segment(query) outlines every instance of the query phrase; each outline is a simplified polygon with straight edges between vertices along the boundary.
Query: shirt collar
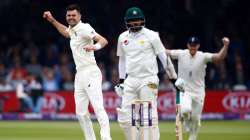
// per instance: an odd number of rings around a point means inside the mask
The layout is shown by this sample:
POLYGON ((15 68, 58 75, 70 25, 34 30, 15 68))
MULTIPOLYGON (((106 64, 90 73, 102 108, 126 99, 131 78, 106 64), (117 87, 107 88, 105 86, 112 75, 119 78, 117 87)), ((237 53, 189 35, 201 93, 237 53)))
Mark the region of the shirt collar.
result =
POLYGON ((134 37, 140 34, 144 33, 145 28, 143 26, 142 29, 140 31, 136 32, 129 32, 129 35, 134 37))
POLYGON ((82 24, 82 23, 81 19, 74 27, 69 26, 69 29, 72 30, 77 30, 75 29, 79 28, 80 24, 82 24))

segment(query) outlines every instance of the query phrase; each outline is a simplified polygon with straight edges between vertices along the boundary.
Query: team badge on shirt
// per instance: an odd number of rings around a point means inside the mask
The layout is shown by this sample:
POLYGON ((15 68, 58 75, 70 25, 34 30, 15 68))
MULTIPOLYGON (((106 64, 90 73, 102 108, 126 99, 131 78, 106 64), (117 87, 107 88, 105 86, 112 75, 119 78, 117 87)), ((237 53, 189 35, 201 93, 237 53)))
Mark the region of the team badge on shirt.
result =
POLYGON ((142 45, 146 42, 144 40, 140 40, 137 42, 141 45, 142 45))
POLYGON ((128 40, 125 40, 123 43, 126 45, 130 44, 129 43, 128 40))
POLYGON ((148 83, 147 86, 152 89, 157 89, 157 84, 153 83, 148 83))

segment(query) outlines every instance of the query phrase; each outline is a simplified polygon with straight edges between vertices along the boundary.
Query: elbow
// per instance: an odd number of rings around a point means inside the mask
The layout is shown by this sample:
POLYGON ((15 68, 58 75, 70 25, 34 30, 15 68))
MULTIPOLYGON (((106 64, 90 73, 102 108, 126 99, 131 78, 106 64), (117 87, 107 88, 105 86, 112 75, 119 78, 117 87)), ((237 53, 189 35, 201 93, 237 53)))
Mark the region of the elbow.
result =
POLYGON ((69 34, 64 34, 63 36, 66 38, 70 38, 69 34))
POLYGON ((107 46, 108 44, 107 38, 106 40, 104 37, 104 46, 107 46))
POLYGON ((171 51, 167 49, 165 50, 166 54, 170 56, 171 52, 171 51))
POLYGON ((224 61, 224 57, 216 57, 218 58, 214 59, 214 62, 215 64, 219 64, 223 62, 224 61))
POLYGON ((102 47, 106 47, 108 44, 108 42, 106 38, 102 37, 101 40, 101 44, 104 46, 102 47))
POLYGON ((223 61, 223 59, 218 59, 213 63, 217 64, 221 64, 223 61))
POLYGON ((226 56, 227 55, 221 55, 218 59, 218 60, 220 63, 223 62, 226 56))

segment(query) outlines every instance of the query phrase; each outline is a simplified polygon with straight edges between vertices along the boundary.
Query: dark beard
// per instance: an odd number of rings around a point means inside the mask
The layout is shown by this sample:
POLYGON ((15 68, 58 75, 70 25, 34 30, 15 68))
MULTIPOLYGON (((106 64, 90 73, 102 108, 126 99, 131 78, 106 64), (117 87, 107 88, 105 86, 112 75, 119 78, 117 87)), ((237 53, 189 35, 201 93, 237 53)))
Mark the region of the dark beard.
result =
POLYGON ((140 27, 132 27, 128 29, 132 32, 137 32, 141 30, 142 28, 142 26, 138 26, 140 27))

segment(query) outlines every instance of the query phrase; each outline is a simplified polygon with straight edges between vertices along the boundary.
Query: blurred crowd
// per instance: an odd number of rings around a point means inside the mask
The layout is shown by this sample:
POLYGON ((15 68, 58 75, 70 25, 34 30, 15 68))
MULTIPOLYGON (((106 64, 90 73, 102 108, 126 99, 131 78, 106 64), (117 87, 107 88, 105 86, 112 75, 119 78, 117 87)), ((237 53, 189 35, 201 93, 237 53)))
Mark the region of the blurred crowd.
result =
MULTIPOLYGON (((201 40, 201 51, 217 52, 222 47, 221 38, 225 35, 230 37, 231 43, 227 58, 222 64, 216 65, 212 64, 208 65, 206 80, 207 89, 215 89, 244 90, 250 89, 250 57, 247 56, 250 54, 250 38, 249 33, 250 15, 249 8, 242 2, 235 0, 213 0, 204 2, 200 2, 193 0, 188 0, 176 1, 166 0, 158 2, 127 2, 124 0, 112 0, 108 1, 96 0, 97 4, 90 0, 76 2, 81 5, 83 9, 82 16, 84 22, 88 22, 101 34, 107 38, 109 42, 108 47, 101 50, 95 53, 98 64, 102 71, 103 77, 103 91, 112 90, 114 86, 119 81, 117 67, 118 59, 116 56, 116 43, 119 34, 125 30, 125 26, 123 22, 124 11, 129 7, 136 5, 142 8, 146 16, 146 26, 151 29, 159 31, 162 41, 168 49, 184 49, 186 46, 186 40, 190 34, 194 34, 199 36, 201 40)), ((31 76, 39 82, 43 91, 72 90, 75 71, 75 67, 70 49, 68 40, 60 36, 54 28, 42 19, 42 12, 49 9, 59 21, 65 23, 64 16, 65 12, 64 9, 70 2, 60 0, 50 1, 28 0, 12 1, 4 0, 0 2, 1 31, 0 34, 0 91, 7 91, 16 90, 19 83, 25 83, 29 82, 31 76)), ((160 67, 160 71, 159 76, 161 80, 160 90, 171 90, 174 86, 168 81, 164 70, 160 67)))

